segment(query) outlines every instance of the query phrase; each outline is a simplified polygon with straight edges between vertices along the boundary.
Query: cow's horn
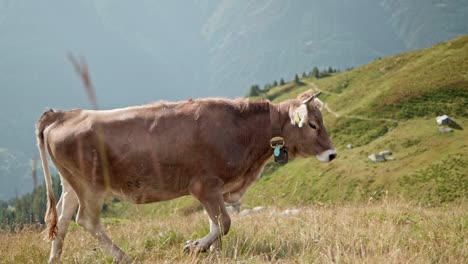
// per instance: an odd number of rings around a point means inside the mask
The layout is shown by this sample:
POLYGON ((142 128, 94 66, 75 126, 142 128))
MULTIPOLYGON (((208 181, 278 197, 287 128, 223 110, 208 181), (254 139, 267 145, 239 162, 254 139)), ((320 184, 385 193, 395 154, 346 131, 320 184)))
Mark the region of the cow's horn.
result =
POLYGON ((317 98, 321 93, 320 91, 318 92, 307 99, 303 101, 303 104, 307 104, 306 105, 310 103, 313 99, 317 98))

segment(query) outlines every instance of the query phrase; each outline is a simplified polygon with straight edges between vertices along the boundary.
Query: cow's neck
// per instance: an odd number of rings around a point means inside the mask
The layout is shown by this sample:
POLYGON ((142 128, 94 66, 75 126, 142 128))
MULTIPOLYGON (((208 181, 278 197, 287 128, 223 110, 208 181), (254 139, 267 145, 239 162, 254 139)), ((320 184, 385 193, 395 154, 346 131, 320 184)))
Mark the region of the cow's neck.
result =
MULTIPOLYGON (((252 156, 262 163, 266 162, 270 158, 273 153, 273 150, 270 145, 270 141, 273 136, 284 136, 282 134, 283 128, 287 121, 288 111, 288 104, 283 103, 281 104, 276 104, 268 103, 268 106, 262 108, 260 113, 253 114, 250 118, 245 120, 245 127, 249 127, 245 132, 247 137, 251 138, 250 142, 250 146, 246 146, 252 151, 252 156), (271 107, 277 111, 274 120, 271 119, 270 112, 271 107), (271 122, 275 122, 274 126, 271 122), (273 131, 277 131, 275 135, 273 131), (275 129, 271 130, 273 126, 275 129)), ((254 102, 250 104, 258 104, 254 102)), ((259 102, 264 104, 266 102, 259 102)))
MULTIPOLYGON (((270 141, 272 134, 270 118, 270 104, 266 105, 259 110, 254 113, 250 113, 248 118, 245 118, 241 125, 245 126, 242 130, 242 138, 248 139, 248 143, 243 147, 247 154, 246 158, 239 169, 242 171, 237 171, 235 179, 241 179, 241 181, 235 180, 233 182, 229 182, 225 188, 226 193, 225 199, 232 202, 240 199, 246 190, 261 174, 263 170, 273 153, 273 150, 270 145, 270 141)), ((281 127, 283 127, 285 123, 285 116, 284 107, 276 105, 277 109, 279 108, 281 112, 279 116, 281 127)))

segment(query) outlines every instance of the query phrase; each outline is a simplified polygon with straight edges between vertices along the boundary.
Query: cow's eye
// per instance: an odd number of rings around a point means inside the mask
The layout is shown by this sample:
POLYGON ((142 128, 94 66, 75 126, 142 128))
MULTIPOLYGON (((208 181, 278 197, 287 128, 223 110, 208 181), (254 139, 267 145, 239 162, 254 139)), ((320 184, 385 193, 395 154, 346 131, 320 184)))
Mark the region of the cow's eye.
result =
POLYGON ((309 122, 309 126, 313 129, 317 129, 316 125, 314 125, 314 124, 309 122))

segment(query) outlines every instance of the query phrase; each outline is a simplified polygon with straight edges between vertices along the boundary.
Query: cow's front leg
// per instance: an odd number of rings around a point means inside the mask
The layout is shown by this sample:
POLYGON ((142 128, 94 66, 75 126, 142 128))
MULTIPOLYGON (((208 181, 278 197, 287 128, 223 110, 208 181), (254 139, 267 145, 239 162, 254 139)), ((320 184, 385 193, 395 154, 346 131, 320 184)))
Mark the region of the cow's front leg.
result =
POLYGON ((221 236, 227 234, 230 228, 231 221, 224 204, 222 192, 223 188, 223 181, 217 178, 210 178, 203 181, 192 184, 190 190, 191 194, 201 202, 210 218, 210 232, 203 238, 192 241, 188 241, 184 247, 184 251, 195 253, 203 252, 209 249, 212 244, 216 248, 220 248, 221 244, 221 236))

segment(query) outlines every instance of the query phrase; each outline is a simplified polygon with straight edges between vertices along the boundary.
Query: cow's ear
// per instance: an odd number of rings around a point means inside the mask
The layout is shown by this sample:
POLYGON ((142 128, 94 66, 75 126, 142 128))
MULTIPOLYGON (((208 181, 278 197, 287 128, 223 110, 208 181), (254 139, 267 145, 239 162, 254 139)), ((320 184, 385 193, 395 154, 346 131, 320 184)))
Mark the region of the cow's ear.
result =
POLYGON ((289 111, 289 115, 291 124, 294 125, 298 125, 298 127, 301 127, 308 122, 308 112, 307 107, 304 103, 300 103, 295 106, 292 106, 289 111))

